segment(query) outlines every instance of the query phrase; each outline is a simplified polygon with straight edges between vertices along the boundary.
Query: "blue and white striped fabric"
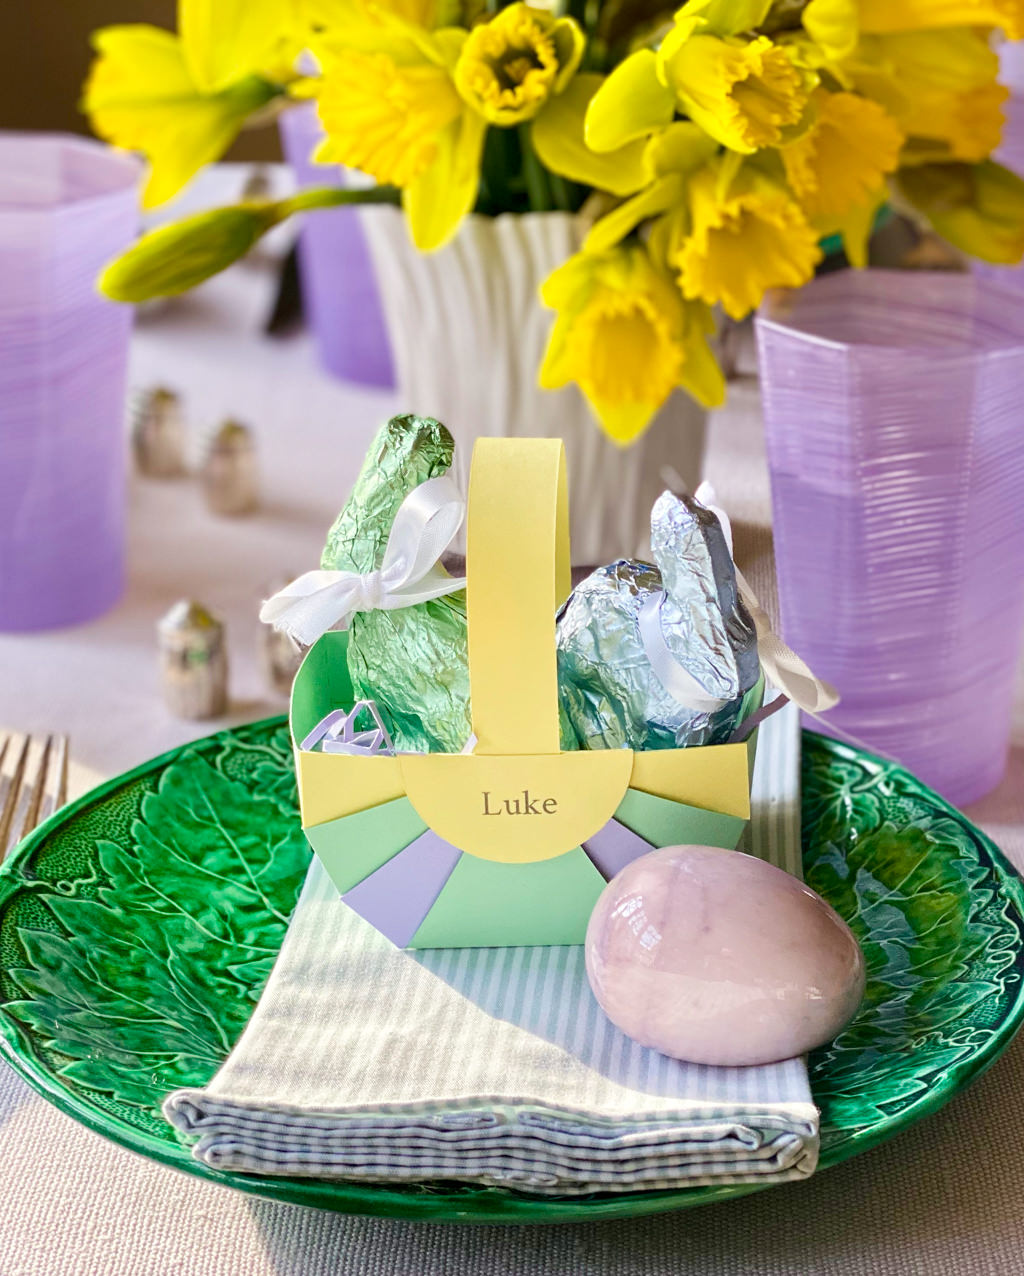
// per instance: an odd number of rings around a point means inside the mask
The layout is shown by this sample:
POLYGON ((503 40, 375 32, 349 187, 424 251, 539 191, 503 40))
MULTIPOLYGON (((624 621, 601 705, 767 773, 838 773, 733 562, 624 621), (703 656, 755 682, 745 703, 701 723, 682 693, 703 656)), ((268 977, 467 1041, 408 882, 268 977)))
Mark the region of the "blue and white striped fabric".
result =
MULTIPOLYGON (((319 864, 314 861, 269 983, 242 1038, 208 1088, 175 1092, 165 1103, 166 1118, 195 1141, 193 1155, 216 1169, 377 1181, 461 1180, 547 1194, 574 1194, 800 1178, 812 1173, 817 1159, 818 1118, 802 1059, 756 1068, 715 1068, 679 1062, 636 1044, 611 1025, 589 992, 581 947, 400 951, 341 903, 319 864)), ((749 850, 790 871, 799 873, 799 716, 788 706, 762 725, 754 781, 749 850)))

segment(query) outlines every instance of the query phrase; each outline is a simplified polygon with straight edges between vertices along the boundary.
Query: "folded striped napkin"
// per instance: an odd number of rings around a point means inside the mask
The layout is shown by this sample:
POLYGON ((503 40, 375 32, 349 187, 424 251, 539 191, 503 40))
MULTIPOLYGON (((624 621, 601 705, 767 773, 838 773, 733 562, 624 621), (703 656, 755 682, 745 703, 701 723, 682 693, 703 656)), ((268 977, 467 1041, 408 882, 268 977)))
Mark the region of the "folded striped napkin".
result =
MULTIPOLYGON (((686 1064, 639 1046, 611 1025, 588 989, 581 946, 402 951, 345 906, 315 860, 266 988, 243 1036, 207 1088, 175 1091, 164 1104, 166 1118, 194 1142, 194 1157, 219 1170, 388 1182, 455 1180, 545 1194, 573 1194, 802 1178, 813 1172, 818 1151, 818 1118, 802 1059, 762 1067, 720 1068, 686 1064)), ((790 705, 762 724, 755 772, 749 850, 792 872, 799 873, 799 718, 790 705)))

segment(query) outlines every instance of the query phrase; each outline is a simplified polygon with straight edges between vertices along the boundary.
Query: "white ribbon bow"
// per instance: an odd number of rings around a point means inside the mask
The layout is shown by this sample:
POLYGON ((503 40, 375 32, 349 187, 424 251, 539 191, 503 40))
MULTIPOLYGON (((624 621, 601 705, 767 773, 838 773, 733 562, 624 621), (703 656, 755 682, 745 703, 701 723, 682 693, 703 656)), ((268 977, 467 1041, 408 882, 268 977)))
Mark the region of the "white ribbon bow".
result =
MULTIPOLYGON (((739 596, 753 620, 756 634, 758 655, 766 680, 779 690, 785 698, 813 717, 835 706, 841 698, 834 687, 815 676, 807 665, 772 629, 770 619, 740 571, 736 567, 736 579, 739 596)), ((708 695, 674 657, 664 638, 660 622, 660 610, 665 594, 646 600, 639 619, 640 632, 645 651, 657 677, 679 703, 699 711, 713 712, 728 702, 708 695)), ((715 504, 716 496, 711 484, 704 482, 697 489, 694 498, 717 516, 731 554, 733 550, 730 521, 724 511, 715 504)), ((783 703, 781 698, 740 724, 737 733, 751 729, 783 703)))
POLYGON ((331 627, 347 628, 355 612, 398 609, 456 592, 467 584, 464 577, 451 577, 438 562, 456 535, 465 517, 465 502, 455 482, 444 476, 425 481, 406 496, 393 521, 381 568, 364 574, 351 571, 311 571, 303 574, 262 604, 259 618, 309 647, 331 627))

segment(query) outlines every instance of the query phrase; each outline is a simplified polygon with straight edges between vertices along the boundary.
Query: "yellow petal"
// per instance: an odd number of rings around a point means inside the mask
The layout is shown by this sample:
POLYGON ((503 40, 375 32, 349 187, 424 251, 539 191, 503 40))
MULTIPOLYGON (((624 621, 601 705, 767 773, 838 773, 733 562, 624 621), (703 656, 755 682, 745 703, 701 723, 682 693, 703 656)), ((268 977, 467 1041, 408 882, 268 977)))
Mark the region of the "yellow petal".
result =
POLYGON ((677 13, 677 20, 692 17, 700 17, 702 28, 719 35, 733 35, 754 30, 764 22, 772 5, 773 0, 691 0, 677 13))
POLYGON ((883 183, 885 175, 895 170, 899 162, 903 133, 893 118, 877 103, 853 93, 818 91, 815 95, 817 114, 816 123, 803 137, 780 151, 789 185, 807 214, 812 217, 840 215, 863 204, 883 183))
POLYGON ((580 26, 574 19, 565 17, 557 20, 551 30, 551 37, 555 45, 559 66, 553 88, 554 94, 562 94, 579 68, 586 46, 586 38, 580 26))
POLYGON ((178 26, 186 63, 195 84, 203 93, 214 93, 245 76, 261 71, 285 36, 297 26, 297 15, 294 0, 178 0, 178 26))
POLYGON ((902 170, 897 178, 902 192, 929 220, 936 231, 963 252, 994 264, 1018 264, 1024 254, 1024 179, 991 160, 974 165, 959 163, 937 164, 902 170))
POLYGON ((388 54, 353 51, 329 66, 322 80, 318 111, 327 136, 314 157, 321 163, 338 163, 358 169, 385 184, 406 187, 436 163, 442 137, 459 121, 465 109, 445 69, 422 60, 413 65, 399 64, 388 54))
POLYGON ((696 170, 711 158, 718 149, 717 142, 696 125, 688 121, 676 121, 650 138, 645 147, 644 158, 650 176, 656 177, 674 173, 684 174, 696 170))
POLYGON ((690 230, 670 252, 685 298, 702 300, 710 305, 720 304, 732 318, 741 319, 758 305, 768 287, 796 287, 809 281, 822 254, 816 236, 801 210, 784 187, 749 169, 739 176, 724 199, 719 194, 715 165, 710 165, 690 180, 690 230))
POLYGON ((686 339, 686 356, 681 371, 680 384, 697 402, 707 408, 720 407, 726 400, 726 383, 724 375, 708 339, 708 334, 715 329, 710 308, 690 301, 687 307, 698 307, 701 314, 690 319, 690 331, 686 339))
POLYGON ((1024 0, 858 0, 860 27, 866 33, 904 31, 951 26, 999 26, 1011 40, 1024 39, 1024 0))
POLYGON ((482 149, 487 127, 486 122, 470 110, 465 110, 458 121, 448 127, 439 139, 437 159, 403 191, 403 200, 414 244, 420 251, 429 252, 441 247, 454 236, 463 217, 472 210, 477 197, 482 149))
POLYGON ((584 141, 584 121, 589 104, 603 79, 597 74, 579 74, 563 93, 549 101, 532 125, 532 140, 538 156, 548 169, 567 178, 620 196, 629 194, 641 188, 646 180, 643 141, 637 140, 612 152, 596 153, 584 141))
POLYGON ((144 24, 105 28, 93 36, 97 55, 84 90, 83 106, 97 135, 116 146, 144 153, 152 167, 143 195, 143 205, 150 208, 173 197, 201 167, 219 158, 234 139, 246 118, 266 103, 277 91, 258 77, 249 77, 214 95, 202 95, 193 84, 178 38, 170 33, 144 24))
POLYGON ((677 385, 690 384, 703 401, 719 402, 723 388, 707 343, 707 307, 685 305, 671 280, 654 266, 643 244, 631 243, 600 254, 581 254, 564 264, 546 283, 541 292, 549 305, 557 300, 559 311, 540 373, 541 385, 552 389, 574 380, 588 400, 603 430, 618 444, 625 446, 641 434, 677 385))
POLYGON ((812 224, 821 236, 840 235, 847 260, 852 267, 859 269, 867 267, 869 242, 874 228, 879 208, 884 203, 887 193, 884 185, 863 202, 839 215, 815 218, 812 224))
POLYGON ((585 125, 586 142, 593 150, 601 152, 612 151, 636 139, 645 137, 670 123, 674 115, 673 93, 658 79, 657 56, 653 50, 644 49, 628 57, 614 69, 594 95, 587 113, 585 125))
POLYGON ((614 209, 596 222, 587 235, 584 246, 588 252, 603 252, 615 246, 643 222, 657 216, 683 201, 686 189, 683 177, 678 174, 672 174, 656 181, 643 191, 614 209))
POLYGON ((493 18, 472 28, 463 46, 454 71, 455 84, 464 100, 490 122, 503 128, 533 119, 549 100, 566 86, 581 60, 585 37, 573 18, 553 19, 544 11, 519 2, 500 10, 493 18))
POLYGON ((666 40, 659 55, 660 73, 671 88, 679 106, 696 124, 726 147, 744 153, 781 143, 785 128, 802 124, 809 96, 817 77, 797 65, 788 51, 762 36, 748 42, 699 34, 673 44, 666 40))
POLYGON ((851 53, 856 46, 858 37, 858 17, 857 0, 810 0, 803 12, 801 19, 803 28, 829 61, 838 61, 851 53))

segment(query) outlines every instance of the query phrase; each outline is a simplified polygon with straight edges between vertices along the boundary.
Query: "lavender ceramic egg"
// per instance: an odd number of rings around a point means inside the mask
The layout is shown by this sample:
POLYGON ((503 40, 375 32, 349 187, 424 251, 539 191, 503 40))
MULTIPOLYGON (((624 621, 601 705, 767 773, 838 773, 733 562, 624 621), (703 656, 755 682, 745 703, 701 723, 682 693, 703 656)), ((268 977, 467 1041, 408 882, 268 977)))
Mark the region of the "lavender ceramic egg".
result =
POLYGON ((593 912, 586 937, 586 966, 593 993, 612 1022, 637 1042, 679 1059, 713 1065, 754 1065, 796 1056, 833 1039, 856 1012, 865 989, 864 959, 854 936, 836 912, 818 895, 793 876, 761 860, 739 852, 692 845, 659 849, 632 862, 606 886, 593 912))

